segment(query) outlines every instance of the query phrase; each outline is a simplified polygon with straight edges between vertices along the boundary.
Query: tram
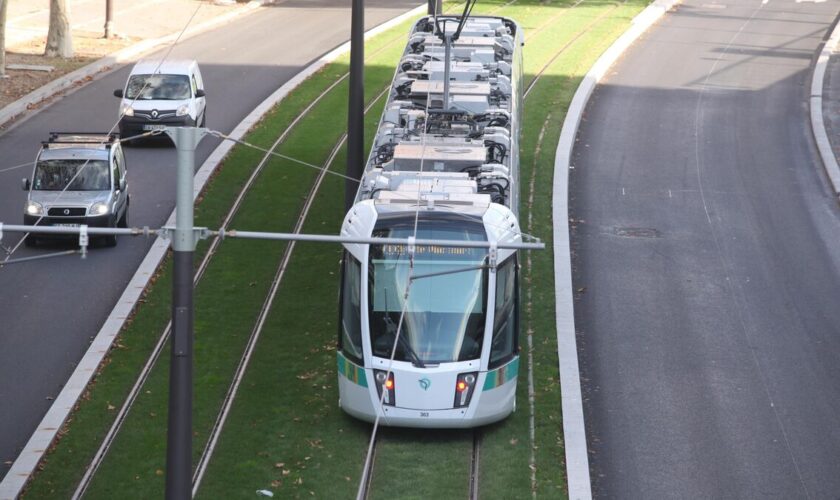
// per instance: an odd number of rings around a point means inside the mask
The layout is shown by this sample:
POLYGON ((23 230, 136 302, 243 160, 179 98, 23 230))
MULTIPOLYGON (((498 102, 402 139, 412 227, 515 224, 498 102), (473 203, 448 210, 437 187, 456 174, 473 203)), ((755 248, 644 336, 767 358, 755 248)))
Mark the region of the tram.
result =
POLYGON ((345 215, 341 236, 488 242, 489 249, 415 245, 378 245, 344 244, 339 312, 338 371, 340 408, 356 418, 391 426, 439 428, 469 428, 505 419, 514 409, 519 359, 519 266, 515 250, 497 249, 494 244, 522 242, 517 216, 519 200, 519 141, 522 106, 522 30, 511 18, 483 16, 429 16, 415 23, 398 66, 353 208, 345 215))

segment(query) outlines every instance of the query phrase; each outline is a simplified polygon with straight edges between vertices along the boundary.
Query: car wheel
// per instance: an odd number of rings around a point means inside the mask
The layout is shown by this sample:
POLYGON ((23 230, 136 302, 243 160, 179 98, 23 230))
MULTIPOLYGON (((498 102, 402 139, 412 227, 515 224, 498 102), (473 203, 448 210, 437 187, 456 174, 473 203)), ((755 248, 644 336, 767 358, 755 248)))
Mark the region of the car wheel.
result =
POLYGON ((119 220, 117 226, 117 227, 122 228, 127 228, 128 226, 128 210, 127 207, 123 215, 119 220))
POLYGON ((117 244, 117 236, 115 235, 109 235, 102 237, 101 244, 105 247, 115 247, 117 244))
POLYGON ((199 126, 200 128, 204 128, 206 124, 206 108, 202 115, 201 122, 199 126))
POLYGON ((24 238, 24 246, 29 248, 33 248, 37 246, 37 242, 35 236, 31 234, 30 234, 24 238))

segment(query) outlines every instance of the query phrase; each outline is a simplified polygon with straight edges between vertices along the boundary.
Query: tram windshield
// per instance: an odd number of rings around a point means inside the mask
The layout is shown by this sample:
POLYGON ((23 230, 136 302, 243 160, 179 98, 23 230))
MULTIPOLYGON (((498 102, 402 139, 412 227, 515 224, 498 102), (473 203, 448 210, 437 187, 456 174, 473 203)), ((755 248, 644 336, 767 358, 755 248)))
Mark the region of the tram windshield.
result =
MULTIPOLYGON (((394 359, 413 362, 418 365, 476 359, 480 357, 486 314, 487 269, 482 268, 486 261, 486 248, 459 248, 418 245, 415 250, 414 269, 410 271, 408 251, 404 245, 370 245, 369 291, 370 330, 374 356, 390 357, 394 344, 401 313, 406 309, 394 359), (413 277, 406 304, 405 294, 410 272, 413 277)), ((459 222, 447 221, 430 228, 428 222, 419 224, 416 239, 473 240, 487 240, 481 223, 465 223, 463 219, 459 222)), ((388 228, 374 230, 375 237, 406 238, 414 234, 413 218, 406 224, 388 224, 388 228)))

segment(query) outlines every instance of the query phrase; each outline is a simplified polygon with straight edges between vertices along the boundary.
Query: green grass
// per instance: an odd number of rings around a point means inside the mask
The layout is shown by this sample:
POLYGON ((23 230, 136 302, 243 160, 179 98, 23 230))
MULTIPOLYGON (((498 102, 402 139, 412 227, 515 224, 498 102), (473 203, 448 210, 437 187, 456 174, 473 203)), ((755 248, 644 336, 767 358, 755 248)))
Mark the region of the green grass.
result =
MULTIPOLYGON (((337 408, 335 357, 339 247, 303 243, 297 247, 198 496, 210 498, 253 497, 256 489, 271 489, 280 497, 353 498, 359 479, 371 426, 347 416, 337 408)), ((646 2, 632 1, 621 5, 600 1, 568 8, 571 3, 522 0, 497 13, 518 19, 526 31, 526 73, 532 76, 564 45, 597 19, 592 32, 578 39, 552 64, 527 101, 522 142, 522 228, 551 242, 551 186, 554 152, 566 107, 582 75, 646 2), (527 206, 530 175, 536 176, 533 206, 527 206), (527 35, 550 21, 558 21, 531 37, 527 35), (528 214, 533 213, 533 225, 526 226, 528 214), (545 130, 537 153, 538 136, 545 130)), ((565 496, 561 419, 553 310, 552 254, 550 250, 531 253, 531 266, 524 268, 523 295, 530 286, 531 304, 522 321, 522 355, 517 412, 503 422, 482 430, 481 491, 485 498, 522 498, 531 488, 526 332, 531 330, 534 341, 536 493, 551 498, 565 496)), ((220 248, 196 294, 194 453, 199 456, 285 244, 228 240, 220 248)), ((66 497, 71 494, 113 417, 169 317, 170 269, 165 266, 91 387, 26 495, 32 498, 66 497)), ((385 430, 378 451, 373 486, 374 498, 466 496, 471 432, 385 430)), ((165 444, 168 356, 165 352, 89 491, 89 498, 162 497, 165 444)), ((273 159, 246 200, 232 227, 240 229, 290 231, 317 171, 273 159)), ((346 125, 346 81, 300 123, 279 151, 320 165, 346 125)), ((216 227, 262 153, 237 146, 209 186, 196 212, 199 224, 216 227)), ((249 134, 248 141, 268 147, 299 111, 346 69, 346 57, 322 70, 291 94, 249 134)), ((408 23, 367 41, 366 94, 369 101, 391 80, 408 23)), ((327 175, 306 221, 304 233, 338 233, 343 212, 343 180, 327 175)), ((383 103, 379 102, 366 117, 366 138, 372 138, 383 103)), ((490 11, 508 2, 501 0, 481 2, 475 13, 490 11)), ((343 171, 345 152, 341 151, 332 168, 343 171)))

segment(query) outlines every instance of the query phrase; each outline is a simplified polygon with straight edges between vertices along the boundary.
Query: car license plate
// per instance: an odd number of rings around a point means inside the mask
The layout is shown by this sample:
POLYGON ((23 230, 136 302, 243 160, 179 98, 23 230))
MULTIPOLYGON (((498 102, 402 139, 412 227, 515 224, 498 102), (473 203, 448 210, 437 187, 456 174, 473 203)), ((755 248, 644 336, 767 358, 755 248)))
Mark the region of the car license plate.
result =
POLYGON ((147 131, 160 130, 164 130, 166 127, 166 125, 160 124, 145 124, 147 125, 143 125, 143 130, 147 131))
POLYGON ((54 226, 61 227, 73 228, 77 228, 81 225, 77 224, 69 223, 56 223, 58 224, 54 224, 54 226))

